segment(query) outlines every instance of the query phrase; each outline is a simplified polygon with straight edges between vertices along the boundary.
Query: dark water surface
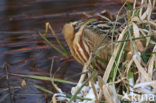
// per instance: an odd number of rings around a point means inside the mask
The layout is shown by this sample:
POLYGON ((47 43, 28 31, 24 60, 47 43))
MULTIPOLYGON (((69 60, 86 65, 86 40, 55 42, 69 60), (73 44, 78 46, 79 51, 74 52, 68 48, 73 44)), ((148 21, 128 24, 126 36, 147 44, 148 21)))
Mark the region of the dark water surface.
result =
MULTIPOLYGON (((52 98, 47 98, 44 93, 32 86, 35 84, 42 86, 52 91, 54 91, 52 86, 50 82, 29 79, 27 78, 22 78, 10 75, 14 73, 19 74, 40 75, 45 76, 49 76, 49 72, 51 64, 52 59, 55 58, 54 61, 53 72, 56 72, 57 69, 60 68, 59 72, 56 73, 55 77, 63 79, 69 78, 67 80, 73 81, 77 82, 78 78, 79 77, 67 78, 72 75, 80 72, 82 66, 77 63, 74 59, 70 58, 65 58, 58 53, 53 49, 48 46, 39 36, 38 32, 45 32, 45 23, 50 22, 61 41, 67 46, 61 33, 62 28, 65 23, 71 20, 77 20, 85 17, 84 13, 90 14, 92 15, 96 13, 104 10, 108 10, 112 12, 116 12, 119 9, 120 5, 116 3, 111 0, 0 0, 0 98, 9 93, 8 87, 11 87, 11 99, 13 103, 44 103, 48 102, 52 98), (21 80, 25 80, 27 84, 26 88, 21 87, 21 80), (6 66, 9 73, 9 78, 10 79, 6 80, 6 66)), ((65 91, 69 93, 71 85, 59 84, 60 87, 65 91)), ((48 37, 54 45, 58 46, 53 36, 50 33, 48 37)), ((1 103, 10 103, 10 97, 9 96, 1 103)))

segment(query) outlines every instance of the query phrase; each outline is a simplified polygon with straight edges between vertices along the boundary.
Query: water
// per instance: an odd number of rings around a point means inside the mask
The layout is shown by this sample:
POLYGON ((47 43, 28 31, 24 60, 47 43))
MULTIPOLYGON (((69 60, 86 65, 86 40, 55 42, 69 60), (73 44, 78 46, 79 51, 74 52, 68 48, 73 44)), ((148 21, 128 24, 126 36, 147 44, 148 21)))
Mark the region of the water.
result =
MULTIPOLYGON (((116 3, 111 0, 32 0, 0 0, 0 98, 9 93, 9 91, 4 89, 11 87, 12 98, 12 102, 17 103, 44 103, 49 102, 51 96, 46 97, 45 94, 33 86, 35 84, 42 86, 54 92, 54 90, 50 82, 18 77, 10 74, 19 74, 36 75, 49 76, 49 72, 51 65, 51 61, 55 56, 54 63, 53 72, 57 71, 60 66, 61 70, 55 74, 56 78, 66 79, 72 81, 77 81, 79 77, 67 78, 70 76, 77 73, 81 72, 82 66, 75 61, 74 59, 70 58, 65 58, 53 49, 48 46, 39 36, 38 32, 45 32, 45 23, 50 22, 58 36, 67 48, 67 45, 62 35, 61 31, 64 24, 69 21, 73 20, 77 20, 85 17, 84 12, 92 15, 103 10, 111 10, 111 12, 115 12, 119 9, 120 5, 116 3), (26 88, 21 87, 21 80, 25 80, 27 84, 26 88), (8 67, 9 77, 8 82, 6 79, 6 67, 8 67), (7 85, 9 80, 10 86, 7 85)), ((59 84, 59 86, 65 91, 69 93, 70 89, 72 85, 59 84)), ((57 46, 58 46, 53 36, 49 33, 48 37, 51 42, 57 46)), ((1 103, 8 103, 11 101, 8 95, 7 98, 1 103)))

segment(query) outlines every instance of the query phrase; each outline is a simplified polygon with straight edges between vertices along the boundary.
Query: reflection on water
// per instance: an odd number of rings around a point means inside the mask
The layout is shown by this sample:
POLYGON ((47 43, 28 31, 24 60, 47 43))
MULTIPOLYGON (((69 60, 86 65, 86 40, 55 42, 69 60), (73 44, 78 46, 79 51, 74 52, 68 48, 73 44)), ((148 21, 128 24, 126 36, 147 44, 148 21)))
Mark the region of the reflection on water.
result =
MULTIPOLYGON (((109 2, 112 0, 33 0, 0 0, 0 22, 1 20, 0 27, 0 88, 3 89, 7 88, 8 86, 5 75, 4 63, 7 64, 9 73, 29 74, 36 75, 44 75, 49 76, 49 70, 51 65, 51 61, 55 56, 55 61, 53 69, 56 71, 59 66, 61 69, 56 75, 56 77, 63 78, 81 71, 81 65, 80 65, 72 59, 69 59, 70 62, 65 63, 65 58, 58 53, 47 45, 43 41, 38 34, 39 31, 44 33, 45 29, 45 22, 50 22, 61 40, 66 44, 62 35, 61 34, 61 30, 64 23, 73 19, 80 19, 85 17, 84 12, 92 15, 103 10, 111 10, 111 12, 115 12, 119 7, 119 5, 113 2, 109 2)), ((47 82, 39 81, 35 80, 25 79, 28 83, 26 89, 20 88, 12 89, 13 95, 12 97, 15 103, 21 103, 19 102, 28 103, 45 103, 46 99, 41 92, 32 86, 32 84, 40 84, 50 90, 52 89, 51 84, 47 82), (23 94, 31 94, 31 95, 21 95, 23 94)), ((21 85, 22 78, 17 77, 9 75, 10 85, 14 88, 21 85)), ((59 84, 64 90, 69 92, 71 86, 67 85, 59 84)), ((49 40, 58 46, 54 38, 49 34, 49 40)), ((0 92, 0 98, 9 92, 8 91, 0 92)), ((9 96, 8 96, 4 103, 10 103, 9 96)), ((73 78, 68 80, 74 81, 78 79, 78 77, 73 78)))

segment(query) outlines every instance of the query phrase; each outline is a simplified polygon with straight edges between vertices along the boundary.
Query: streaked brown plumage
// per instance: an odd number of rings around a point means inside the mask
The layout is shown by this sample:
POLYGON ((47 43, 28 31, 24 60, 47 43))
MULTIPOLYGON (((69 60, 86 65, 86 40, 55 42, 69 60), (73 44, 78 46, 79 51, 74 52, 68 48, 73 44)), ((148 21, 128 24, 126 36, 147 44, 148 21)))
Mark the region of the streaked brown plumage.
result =
MULTIPOLYGON (((89 58, 90 53, 96 49, 100 42, 102 38, 106 38, 103 41, 100 46, 104 45, 111 41, 112 37, 111 31, 113 26, 113 24, 107 21, 102 21, 97 18, 91 18, 87 19, 73 22, 67 24, 66 23, 63 29, 63 33, 67 43, 73 56, 77 61, 83 65, 86 63, 89 58)), ((111 46, 109 46, 102 50, 103 51, 98 52, 97 56, 101 58, 106 61, 107 61, 110 59, 111 55, 111 46)), ((102 63, 101 61, 96 59, 96 60, 93 61, 94 66, 93 67, 98 70, 98 71, 103 73, 105 69, 106 65, 107 64, 102 63)), ((115 34, 119 34, 120 29, 119 31, 119 29, 115 31, 115 34)), ((113 39, 116 40, 116 37, 119 35, 114 35, 113 39)))

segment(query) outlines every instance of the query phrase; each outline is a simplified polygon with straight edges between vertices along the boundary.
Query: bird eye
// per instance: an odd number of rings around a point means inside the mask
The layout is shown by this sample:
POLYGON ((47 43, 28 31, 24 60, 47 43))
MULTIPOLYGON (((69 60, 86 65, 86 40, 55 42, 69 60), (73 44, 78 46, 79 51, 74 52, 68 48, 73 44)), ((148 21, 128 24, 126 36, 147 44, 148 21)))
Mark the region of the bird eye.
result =
POLYGON ((81 23, 79 22, 73 22, 72 25, 74 29, 75 34, 79 29, 81 25, 81 23))

